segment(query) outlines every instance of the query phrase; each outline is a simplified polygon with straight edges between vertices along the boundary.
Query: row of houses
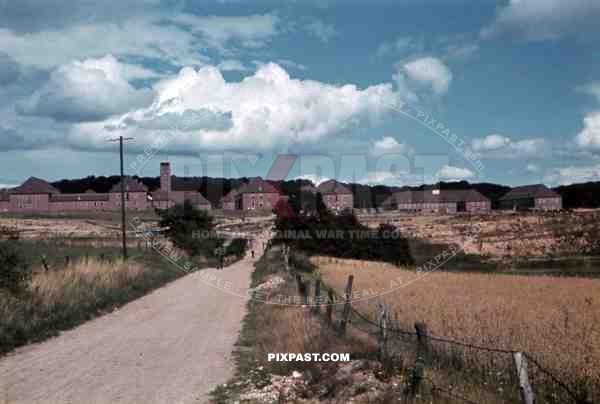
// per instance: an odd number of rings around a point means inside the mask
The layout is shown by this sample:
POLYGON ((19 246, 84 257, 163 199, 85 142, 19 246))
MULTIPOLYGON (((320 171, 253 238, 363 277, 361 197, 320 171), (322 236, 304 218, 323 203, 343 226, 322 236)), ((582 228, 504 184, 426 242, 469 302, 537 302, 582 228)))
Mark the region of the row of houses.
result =
MULTIPOLYGON (((280 199, 286 198, 277 183, 266 181, 259 178, 253 180, 237 189, 233 190, 223 197, 222 202, 222 208, 225 210, 240 210, 244 211, 261 210, 271 211, 280 199)), ((330 180, 320 184, 316 187, 311 185, 306 185, 301 188, 302 191, 315 193, 321 193, 324 204, 327 208, 334 211, 341 211, 347 209, 353 209, 354 203, 354 198, 351 189, 347 186, 334 180, 330 180)))
MULTIPOLYGON (((97 193, 92 190, 88 190, 83 193, 62 193, 49 183, 42 179, 31 177, 20 186, 0 192, 0 212, 16 212, 31 213, 104 210, 117 210, 121 209, 122 198, 121 193, 121 182, 117 183, 106 193, 97 193)), ((125 202, 127 209, 140 210, 159 208, 166 208, 188 201, 200 209, 210 209, 211 205, 199 192, 182 189, 173 189, 171 182, 171 171, 169 162, 162 162, 160 166, 160 189, 150 192, 145 184, 133 178, 128 177, 124 178, 125 202)))
MULTIPOLYGON (((97 193, 91 190, 77 194, 64 194, 47 182, 39 178, 31 177, 18 187, 7 190, 0 191, 0 212, 55 212, 97 210, 121 210, 121 183, 114 185, 108 193, 97 193)), ((381 205, 382 209, 419 213, 453 214, 462 212, 475 213, 484 213, 492 210, 491 201, 476 190, 446 190, 435 189, 419 191, 400 191, 389 196, 381 205)), ((207 210, 212 208, 210 203, 199 191, 192 189, 186 189, 185 184, 179 183, 173 184, 170 163, 160 162, 160 189, 149 192, 148 187, 138 180, 128 177, 124 179, 126 208, 135 210, 164 209, 187 201, 197 208, 207 210)), ((272 211, 279 200, 286 198, 277 183, 256 178, 225 195, 220 202, 221 208, 226 211, 272 211)), ((562 200, 559 194, 540 184, 514 188, 499 200, 500 209, 517 210, 529 209, 540 210, 557 210, 562 208, 562 200)), ((302 187, 302 191, 321 194, 325 206, 332 211, 340 211, 354 208, 354 197, 350 188, 346 185, 331 179, 316 186, 306 185, 302 187)))
MULTIPOLYGON (((0 212, 14 212, 33 213, 99 210, 121 210, 121 182, 115 184, 108 193, 97 193, 92 190, 81 193, 63 193, 43 179, 31 177, 20 186, 6 190, 0 190, 0 212)), ((197 208, 207 210, 212 208, 211 204, 198 190, 188 189, 185 183, 173 183, 170 162, 160 162, 160 189, 150 192, 148 187, 140 181, 130 177, 124 178, 125 200, 126 207, 131 210, 164 209, 187 201, 197 208)), ((263 211, 272 211, 279 200, 285 197, 277 183, 257 178, 228 193, 221 199, 221 206, 224 210, 263 211)), ((353 195, 348 187, 336 181, 327 181, 314 188, 314 192, 320 192, 326 205, 329 209, 336 211, 353 208, 353 195)))
MULTIPOLYGON (((382 209, 426 213, 453 214, 462 212, 473 213, 483 213, 492 211, 492 205, 490 200, 479 192, 473 189, 465 190, 448 190, 432 189, 434 190, 410 191, 400 191, 389 196, 382 204, 382 209)), ((542 184, 537 184, 513 188, 499 199, 499 209, 504 210, 562 210, 562 197, 542 184)))

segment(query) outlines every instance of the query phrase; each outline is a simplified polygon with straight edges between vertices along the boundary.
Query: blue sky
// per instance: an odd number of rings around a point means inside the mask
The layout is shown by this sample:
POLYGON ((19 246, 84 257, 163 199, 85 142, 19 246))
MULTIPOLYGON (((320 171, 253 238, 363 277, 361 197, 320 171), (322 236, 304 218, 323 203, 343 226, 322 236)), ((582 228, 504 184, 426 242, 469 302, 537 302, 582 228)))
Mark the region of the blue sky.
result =
POLYGON ((176 175, 266 176, 275 157, 283 152, 300 155, 287 177, 324 178, 399 185, 445 180, 489 181, 513 185, 542 182, 553 185, 600 179, 600 28, 594 23, 600 16, 600 2, 593 0, 490 0, 262 1, 120 0, 65 2, 58 0, 0 2, 0 185, 17 184, 32 175, 49 179, 114 174, 118 171, 117 147, 106 140, 121 135, 135 137, 135 143, 127 145, 127 173, 157 176, 159 160, 170 159, 176 175), (157 140, 176 132, 160 149, 157 140))

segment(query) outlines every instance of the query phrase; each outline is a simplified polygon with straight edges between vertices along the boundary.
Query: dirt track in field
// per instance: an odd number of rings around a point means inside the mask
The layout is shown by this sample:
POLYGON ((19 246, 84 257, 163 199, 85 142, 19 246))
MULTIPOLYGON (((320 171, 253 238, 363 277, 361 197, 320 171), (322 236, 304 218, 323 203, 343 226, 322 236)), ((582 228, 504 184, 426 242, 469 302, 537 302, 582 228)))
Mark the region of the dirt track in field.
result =
POLYGON ((230 281, 232 292, 244 295, 249 285, 254 260, 247 258, 221 271, 212 269, 186 276, 105 316, 95 319, 46 342, 21 348, 0 360, 0 403, 203 403, 208 401, 208 393, 215 385, 226 382, 233 374, 234 368, 231 356, 245 313, 246 299, 209 285, 196 277, 207 272, 219 277, 221 286, 230 281))

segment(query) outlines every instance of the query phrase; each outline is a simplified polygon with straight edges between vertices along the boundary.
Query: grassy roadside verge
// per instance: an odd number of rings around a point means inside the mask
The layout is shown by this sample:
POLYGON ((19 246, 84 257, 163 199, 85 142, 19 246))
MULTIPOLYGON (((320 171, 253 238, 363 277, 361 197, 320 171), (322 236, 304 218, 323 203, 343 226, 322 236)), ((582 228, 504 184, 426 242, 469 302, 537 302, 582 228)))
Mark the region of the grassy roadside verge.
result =
MULTIPOLYGON (((347 386, 347 381, 341 382, 335 378, 338 364, 332 362, 296 361, 284 362, 268 361, 268 353, 349 353, 351 360, 363 358, 365 352, 375 348, 371 341, 362 340, 351 335, 343 338, 338 337, 324 321, 324 316, 312 313, 309 307, 298 305, 267 304, 263 301, 250 299, 247 304, 247 314, 244 320, 234 355, 237 368, 236 376, 226 384, 217 386, 211 394, 213 403, 221 404, 244 403, 319 402, 318 396, 335 394, 333 390, 341 386, 347 386)), ((251 287, 274 295, 297 296, 294 278, 285 272, 278 246, 269 251, 256 263, 252 278, 251 287)), ((319 275, 304 273, 305 279, 319 275)))
MULTIPOLYGON (((109 262, 92 257, 86 260, 75 261, 59 269, 34 273, 27 289, 21 293, 15 294, 0 289, 0 354, 4 354, 20 346, 44 340, 100 315, 109 312, 158 288, 186 274, 166 260, 154 254, 139 254, 132 256, 126 264, 120 260, 109 262)), ((206 261, 196 263, 199 268, 208 266, 206 261)))

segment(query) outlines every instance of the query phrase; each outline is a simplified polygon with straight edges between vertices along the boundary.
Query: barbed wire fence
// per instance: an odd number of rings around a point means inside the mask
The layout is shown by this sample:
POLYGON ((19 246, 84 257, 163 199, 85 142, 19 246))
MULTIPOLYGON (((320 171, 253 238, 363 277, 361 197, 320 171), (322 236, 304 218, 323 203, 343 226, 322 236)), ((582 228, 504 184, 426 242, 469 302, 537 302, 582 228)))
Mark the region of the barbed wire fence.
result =
MULTIPOLYGON (((315 281, 314 310, 320 313, 321 290, 330 298, 334 294, 344 300, 342 307, 326 305, 326 320, 342 338, 352 328, 377 340, 378 358, 386 368, 404 373, 406 382, 404 392, 407 400, 414 400, 419 397, 443 398, 452 402, 478 403, 485 402, 520 402, 526 404, 542 403, 559 404, 592 404, 591 393, 587 388, 563 380, 541 363, 535 354, 512 349, 473 344, 431 334, 424 322, 414 323, 414 331, 402 328, 396 313, 393 317, 388 305, 381 303, 377 304, 376 320, 352 307, 352 288, 354 277, 350 275, 343 295, 336 294, 332 288, 327 288, 320 279, 315 281)), ((304 297, 304 304, 310 302, 310 286, 297 272, 295 277, 299 291, 304 297)), ((289 251, 283 253, 285 262, 288 263, 289 251)), ((295 271, 287 264, 287 269, 291 274, 295 271)))

